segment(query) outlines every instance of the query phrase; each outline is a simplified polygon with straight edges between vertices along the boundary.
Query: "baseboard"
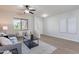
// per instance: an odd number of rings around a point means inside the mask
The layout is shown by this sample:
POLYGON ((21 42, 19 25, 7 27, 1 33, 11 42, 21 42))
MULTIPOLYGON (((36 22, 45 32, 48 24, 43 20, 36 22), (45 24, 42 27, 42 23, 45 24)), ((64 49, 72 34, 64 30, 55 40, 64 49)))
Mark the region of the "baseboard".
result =
POLYGON ((47 36, 54 37, 67 40, 70 41, 76 42, 79 43, 79 41, 75 40, 65 37, 54 35, 42 34, 43 35, 47 36))

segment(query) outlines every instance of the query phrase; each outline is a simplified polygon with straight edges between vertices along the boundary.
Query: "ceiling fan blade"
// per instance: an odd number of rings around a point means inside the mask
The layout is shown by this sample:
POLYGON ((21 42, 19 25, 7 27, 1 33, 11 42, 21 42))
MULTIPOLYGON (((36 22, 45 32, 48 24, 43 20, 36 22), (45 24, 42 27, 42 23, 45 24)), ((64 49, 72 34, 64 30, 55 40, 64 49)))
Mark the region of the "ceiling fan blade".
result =
POLYGON ((29 13, 34 14, 33 12, 29 12, 29 13))
POLYGON ((37 11, 35 9, 31 9, 30 11, 37 11))

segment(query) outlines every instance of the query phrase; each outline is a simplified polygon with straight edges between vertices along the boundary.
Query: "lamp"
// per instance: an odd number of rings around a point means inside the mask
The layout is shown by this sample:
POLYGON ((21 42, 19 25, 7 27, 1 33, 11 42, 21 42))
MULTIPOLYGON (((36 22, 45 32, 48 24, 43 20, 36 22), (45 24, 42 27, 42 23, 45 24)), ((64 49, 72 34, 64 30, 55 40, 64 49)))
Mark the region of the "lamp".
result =
POLYGON ((5 34, 8 29, 8 26, 3 26, 2 28, 4 32, 5 30, 5 34))

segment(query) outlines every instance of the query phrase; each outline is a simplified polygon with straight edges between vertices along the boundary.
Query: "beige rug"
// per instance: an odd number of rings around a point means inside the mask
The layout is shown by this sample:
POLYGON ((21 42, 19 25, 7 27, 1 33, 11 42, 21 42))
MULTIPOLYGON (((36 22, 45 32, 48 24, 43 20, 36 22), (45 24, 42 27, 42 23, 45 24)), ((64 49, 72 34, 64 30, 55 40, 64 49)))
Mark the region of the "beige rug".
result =
POLYGON ((39 42, 39 46, 35 47, 31 49, 29 49, 23 42, 22 47, 22 54, 50 54, 54 52, 57 48, 44 42, 40 41, 39 42))

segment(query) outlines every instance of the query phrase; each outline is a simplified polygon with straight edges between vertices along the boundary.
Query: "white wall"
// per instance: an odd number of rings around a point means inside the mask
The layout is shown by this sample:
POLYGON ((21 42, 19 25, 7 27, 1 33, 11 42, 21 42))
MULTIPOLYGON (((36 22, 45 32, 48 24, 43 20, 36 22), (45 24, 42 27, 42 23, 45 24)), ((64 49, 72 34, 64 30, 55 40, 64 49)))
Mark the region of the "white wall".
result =
POLYGON ((60 38, 64 38, 65 39, 74 41, 79 42, 79 10, 75 10, 75 11, 68 12, 54 16, 46 18, 45 20, 44 18, 43 25, 43 29, 44 33, 43 34, 51 36, 55 36, 60 38), (77 32, 76 33, 72 33, 64 32, 63 33, 59 31, 59 23, 61 19, 62 21, 62 18, 67 20, 67 22, 69 17, 72 17, 75 16, 75 18, 77 21, 76 25, 77 23, 77 32))
POLYGON ((43 20, 41 17, 35 16, 34 19, 34 30, 38 30, 40 33, 41 35, 43 32, 43 22, 42 24, 43 20))

